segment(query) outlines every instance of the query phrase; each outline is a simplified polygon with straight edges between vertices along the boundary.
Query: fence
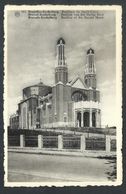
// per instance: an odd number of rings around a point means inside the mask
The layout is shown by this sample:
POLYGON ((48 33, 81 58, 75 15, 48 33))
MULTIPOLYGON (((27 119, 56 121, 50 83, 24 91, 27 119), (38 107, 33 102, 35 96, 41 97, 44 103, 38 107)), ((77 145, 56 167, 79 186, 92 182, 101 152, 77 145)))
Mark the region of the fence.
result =
POLYGON ((42 144, 43 142, 43 147, 46 148, 58 148, 58 136, 43 136, 43 140, 42 144))
POLYGON ((38 147, 38 136, 36 135, 26 135, 24 136, 25 140, 24 139, 25 142, 25 147, 38 147))
POLYGON ((38 134, 40 135, 22 135, 22 134, 17 136, 13 135, 9 135, 8 138, 8 146, 19 146, 23 148, 26 147, 36 147, 40 149, 45 148, 54 148, 60 150, 78 150, 82 151, 89 150, 94 150, 98 151, 99 150, 109 152, 116 151, 116 137, 107 135, 103 137, 96 136, 96 134, 95 133, 95 137, 88 137, 84 134, 79 136, 75 135, 65 135, 45 136, 38 134))
POLYGON ((63 148, 66 149, 80 149, 80 137, 76 136, 63 136, 63 148))
POLYGON ((105 140, 107 139, 103 138, 96 138, 92 137, 94 138, 86 138, 86 149, 89 150, 105 150, 106 146, 106 141, 105 140))
POLYGON ((20 146, 20 135, 10 135, 12 136, 8 136, 8 146, 20 146))

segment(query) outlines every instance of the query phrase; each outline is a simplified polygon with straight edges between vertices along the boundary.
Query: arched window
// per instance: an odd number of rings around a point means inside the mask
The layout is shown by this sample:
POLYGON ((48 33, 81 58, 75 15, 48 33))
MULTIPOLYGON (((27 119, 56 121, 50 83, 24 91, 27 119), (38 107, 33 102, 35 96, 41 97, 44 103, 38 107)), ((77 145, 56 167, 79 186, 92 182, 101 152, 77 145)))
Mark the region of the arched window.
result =
POLYGON ((81 101, 86 101, 87 100, 87 96, 83 93, 80 91, 77 91, 73 92, 71 99, 72 97, 72 101, 76 102, 81 101))

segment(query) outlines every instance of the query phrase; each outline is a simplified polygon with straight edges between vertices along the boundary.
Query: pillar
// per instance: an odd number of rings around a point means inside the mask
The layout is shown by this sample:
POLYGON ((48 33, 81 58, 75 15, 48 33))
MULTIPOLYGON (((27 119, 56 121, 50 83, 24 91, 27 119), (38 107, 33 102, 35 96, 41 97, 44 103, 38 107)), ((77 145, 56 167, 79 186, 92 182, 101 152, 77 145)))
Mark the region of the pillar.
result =
MULTIPOLYGON (((27 130, 28 128, 28 117, 27 119, 28 114, 28 110, 27 103, 25 103, 26 107, 26 116, 25 114, 26 118, 26 125, 25 126, 27 130)), ((26 102, 27 102, 27 101, 26 100, 26 102)))
POLYGON ((81 140, 80 144, 80 148, 82 152, 86 150, 86 138, 84 134, 82 135, 80 140, 81 140))
POLYGON ((58 150, 64 149, 63 148, 63 136, 62 135, 58 135, 58 150))
POLYGON ((38 147, 39 149, 43 148, 43 137, 40 133, 40 135, 38 135, 38 147))
POLYGON ((96 127, 99 127, 99 119, 98 110, 96 110, 96 127))
POLYGON ((77 114, 75 110, 74 112, 74 122, 76 128, 77 126, 77 114))
POLYGON ((99 127, 101 127, 101 113, 100 109, 98 114, 99 120, 99 127))
POLYGON ((78 124, 77 115, 77 111, 75 111, 75 127, 79 127, 78 124))
POLYGON ((21 122, 21 129, 23 129, 24 128, 23 123, 23 111, 22 104, 20 108, 21 110, 20 118, 21 122))
POLYGON ((83 127, 85 127, 85 123, 84 112, 86 110, 83 110, 83 127))
POLYGON ((90 109, 90 122, 89 127, 92 127, 92 109, 90 109))
POLYGON ((21 148, 25 147, 25 137, 22 133, 20 136, 20 146, 21 148))
POLYGON ((83 124, 83 109, 81 112, 81 127, 85 126, 83 124))
POLYGON ((106 152, 110 152, 111 150, 111 137, 108 135, 106 135, 106 143, 105 141, 106 145, 106 152))

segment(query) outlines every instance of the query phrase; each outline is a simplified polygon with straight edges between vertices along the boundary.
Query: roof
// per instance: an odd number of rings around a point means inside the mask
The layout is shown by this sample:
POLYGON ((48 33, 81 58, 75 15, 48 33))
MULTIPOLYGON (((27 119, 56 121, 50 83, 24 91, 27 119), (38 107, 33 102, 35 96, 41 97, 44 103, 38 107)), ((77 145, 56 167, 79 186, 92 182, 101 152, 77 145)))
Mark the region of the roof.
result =
POLYGON ((68 83, 73 87, 81 88, 86 89, 87 89, 87 87, 83 81, 79 76, 77 76, 68 83), (78 81, 78 85, 77 83, 78 81))
POLYGON ((43 82, 39 82, 38 84, 28 86, 22 89, 24 90, 31 87, 50 87, 51 89, 51 86, 47 85, 46 86, 43 82))
POLYGON ((87 50, 87 54, 94 54, 94 50, 91 48, 87 50))
POLYGON ((65 41, 62 37, 58 39, 57 44, 57 45, 63 43, 61 44, 65 44, 65 41))

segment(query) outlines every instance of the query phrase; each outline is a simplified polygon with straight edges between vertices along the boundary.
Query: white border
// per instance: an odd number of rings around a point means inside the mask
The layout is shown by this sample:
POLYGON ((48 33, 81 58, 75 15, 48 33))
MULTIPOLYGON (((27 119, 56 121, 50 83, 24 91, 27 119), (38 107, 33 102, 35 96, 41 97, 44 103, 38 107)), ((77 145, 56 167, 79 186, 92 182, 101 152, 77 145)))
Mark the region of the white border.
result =
POLYGON ((122 145, 122 25, 121 27, 122 22, 121 20, 122 14, 122 10, 121 6, 114 5, 110 6, 104 6, 102 5, 98 6, 92 5, 80 6, 76 5, 76 6, 53 5, 37 5, 33 6, 23 5, 19 6, 11 5, 7 5, 5 6, 4 15, 4 36, 5 40, 4 45, 5 45, 4 50, 4 67, 5 71, 4 82, 4 131, 5 129, 4 138, 4 156, 5 154, 4 161, 4 167, 5 171, 4 182, 4 186, 9 187, 18 187, 22 186, 29 187, 50 186, 55 186, 59 187, 66 186, 89 186, 87 185, 96 186, 100 186, 104 185, 109 186, 114 186, 121 185, 122 183, 122 155, 121 151, 122 145), (7 62, 7 11, 12 10, 36 10, 34 9, 39 10, 112 10, 116 12, 116 93, 117 99, 116 103, 117 107, 117 156, 117 180, 114 182, 108 182, 110 181, 102 182, 8 182, 7 178, 8 170, 7 166, 8 166, 7 142, 7 112, 8 114, 7 105, 7 62))

